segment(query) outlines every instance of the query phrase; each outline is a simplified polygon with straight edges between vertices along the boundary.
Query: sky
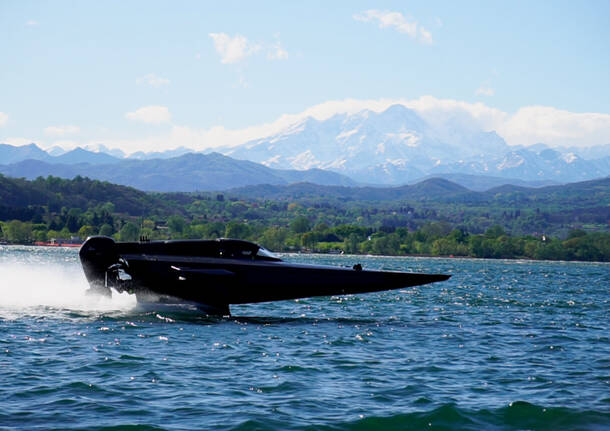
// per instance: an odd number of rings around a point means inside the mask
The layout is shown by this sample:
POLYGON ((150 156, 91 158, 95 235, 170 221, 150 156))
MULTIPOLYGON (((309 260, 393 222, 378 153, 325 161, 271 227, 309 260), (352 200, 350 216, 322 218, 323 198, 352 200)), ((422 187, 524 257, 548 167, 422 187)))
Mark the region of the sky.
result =
POLYGON ((610 1, 590 1, 312 1, 301 2, 273 1, 52 1, 0 0, 0 143, 19 145, 35 142, 43 148, 106 145, 127 152, 161 150, 184 146, 198 150, 240 143, 274 133, 306 116, 323 119, 339 112, 356 112, 362 109, 380 110, 394 103, 403 103, 432 119, 458 115, 486 130, 496 130, 512 145, 530 145, 541 141, 551 146, 610 146, 610 1))

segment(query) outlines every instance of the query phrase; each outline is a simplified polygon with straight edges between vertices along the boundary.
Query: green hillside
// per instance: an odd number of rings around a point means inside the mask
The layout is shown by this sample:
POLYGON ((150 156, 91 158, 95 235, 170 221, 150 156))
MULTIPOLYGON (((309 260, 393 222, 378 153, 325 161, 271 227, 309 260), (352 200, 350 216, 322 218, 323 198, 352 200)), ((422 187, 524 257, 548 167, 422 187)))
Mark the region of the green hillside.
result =
POLYGON ((4 241, 22 243, 77 235, 81 237, 96 234, 111 235, 120 240, 137 240, 141 234, 152 239, 234 237, 257 241, 274 250, 329 251, 333 250, 351 253, 439 255, 490 257, 601 260, 610 260, 610 179, 533 189, 513 186, 503 186, 484 192, 474 192, 443 179, 429 179, 414 185, 390 188, 321 186, 305 183, 282 186, 253 186, 225 193, 146 193, 132 188, 80 177, 70 180, 48 177, 31 181, 0 176, 0 224, 4 241))
POLYGON ((0 174, 0 205, 6 212, 10 209, 44 207, 50 213, 59 211, 62 207, 77 208, 84 211, 88 209, 108 202, 112 203, 115 211, 134 216, 139 216, 157 213, 162 214, 170 210, 168 203, 164 200, 133 188, 90 179, 81 177, 77 177, 72 180, 67 180, 55 177, 39 178, 32 181, 6 177, 0 174))

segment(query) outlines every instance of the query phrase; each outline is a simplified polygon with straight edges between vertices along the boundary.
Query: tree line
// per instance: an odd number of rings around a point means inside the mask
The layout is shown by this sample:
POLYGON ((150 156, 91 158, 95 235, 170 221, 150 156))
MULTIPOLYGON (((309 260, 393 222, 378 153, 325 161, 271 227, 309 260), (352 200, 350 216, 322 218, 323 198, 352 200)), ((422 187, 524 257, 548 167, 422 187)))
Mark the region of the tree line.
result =
POLYGON ((509 206, 446 204, 401 200, 381 202, 346 201, 325 198, 287 199, 249 199, 218 193, 145 193, 131 188, 79 177, 71 180, 48 177, 30 181, 0 176, 0 239, 9 243, 27 244, 61 238, 79 237, 83 239, 92 235, 106 235, 122 241, 136 241, 143 237, 151 239, 201 239, 227 237, 253 240, 274 251, 358 253, 388 255, 466 256, 492 258, 517 258, 606 261, 610 259, 607 206, 603 201, 593 208, 571 209, 560 217, 555 217, 549 208, 509 206))
POLYGON ((83 239, 92 235, 104 235, 112 237, 119 241, 137 241, 144 237, 151 240, 180 239, 208 239, 222 237, 244 239, 256 242, 273 251, 392 255, 396 256, 405 255, 492 258, 519 258, 557 260, 610 261, 610 232, 587 232, 583 230, 572 230, 564 239, 542 235, 511 236, 500 225, 492 226, 481 234, 473 234, 441 222, 429 223, 414 231, 407 228, 381 229, 350 224, 330 226, 325 223, 312 224, 306 217, 296 217, 288 226, 267 226, 261 223, 252 224, 235 221, 225 223, 217 221, 204 222, 198 221, 189 222, 180 216, 169 216, 165 223, 159 224, 149 219, 125 221, 118 226, 110 212, 102 209, 89 217, 98 220, 98 224, 69 224, 76 214, 68 212, 66 225, 60 230, 51 229, 44 223, 23 222, 18 220, 0 222, 1 235, 8 243, 30 244, 36 241, 46 241, 77 236, 83 239))

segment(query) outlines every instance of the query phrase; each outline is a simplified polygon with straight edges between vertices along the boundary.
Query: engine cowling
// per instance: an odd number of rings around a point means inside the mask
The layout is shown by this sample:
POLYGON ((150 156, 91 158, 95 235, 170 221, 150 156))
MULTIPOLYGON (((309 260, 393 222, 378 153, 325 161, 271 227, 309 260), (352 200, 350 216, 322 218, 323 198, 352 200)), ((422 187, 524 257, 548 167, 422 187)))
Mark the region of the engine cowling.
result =
POLYGON ((120 263, 120 257, 118 253, 117 246, 112 238, 104 236, 93 236, 86 239, 79 252, 79 255, 84 272, 90 287, 90 293, 96 293, 108 296, 111 295, 109 280, 108 281, 109 271, 112 272, 111 267, 120 263))

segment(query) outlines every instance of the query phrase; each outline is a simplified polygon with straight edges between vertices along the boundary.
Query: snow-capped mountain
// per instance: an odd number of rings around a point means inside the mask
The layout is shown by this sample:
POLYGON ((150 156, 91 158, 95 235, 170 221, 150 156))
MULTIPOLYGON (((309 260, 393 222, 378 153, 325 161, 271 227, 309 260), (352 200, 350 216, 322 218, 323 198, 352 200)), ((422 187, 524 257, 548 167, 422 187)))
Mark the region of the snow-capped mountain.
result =
POLYGON ((474 161, 453 163, 436 167, 429 171, 429 174, 454 173, 477 175, 489 175, 507 178, 517 178, 530 181, 545 180, 564 182, 584 181, 590 179, 604 177, 610 174, 610 157, 593 160, 586 160, 572 152, 564 153, 551 149, 545 149, 539 152, 528 149, 520 149, 511 151, 488 162, 484 163, 474 161))
MULTIPOLYGON (((445 113, 441 118, 429 115, 423 116, 401 104, 396 104, 381 112, 366 110, 351 114, 340 113, 323 120, 307 117, 293 123, 278 133, 250 141, 239 146, 211 149, 204 152, 216 151, 233 158, 260 163, 269 168, 279 169, 306 170, 314 168, 333 171, 351 178, 357 183, 399 185, 406 184, 422 178, 441 174, 472 175, 505 178, 509 180, 564 183, 610 176, 610 142, 587 148, 550 148, 543 143, 527 146, 509 146, 499 134, 492 130, 483 130, 472 121, 457 112, 449 116, 445 113)), ((45 151, 34 144, 18 147, 0 143, 0 165, 7 165, 30 159, 55 164, 88 163, 92 165, 110 164, 128 160, 170 160, 196 151, 185 147, 153 152, 138 152, 127 156, 123 151, 98 144, 66 151, 58 147, 45 151)))
POLYGON ((140 151, 133 153, 128 156, 129 159, 143 160, 160 159, 168 159, 181 156, 185 154, 195 152, 194 150, 182 146, 175 149, 158 152, 146 152, 140 151))
POLYGON ((310 117, 290 127, 282 133, 262 139, 249 142, 237 148, 225 149, 224 153, 232 157, 260 162, 271 167, 301 169, 315 167, 335 170, 354 175, 386 171, 388 175, 398 172, 410 172, 417 176, 435 166, 461 160, 465 158, 480 160, 485 158, 485 154, 509 151, 509 146, 494 132, 468 131, 454 127, 448 127, 444 130, 434 130, 416 112, 401 105, 394 105, 380 113, 366 110, 356 114, 338 114, 322 122, 310 117), (470 142, 477 145, 465 145, 470 142))
POLYGON ((236 158, 258 162, 273 168, 296 169, 318 168, 332 170, 350 176, 358 181, 368 183, 401 184, 435 173, 459 173, 539 180, 577 181, 610 175, 609 159, 585 160, 573 152, 561 153, 539 144, 535 149, 510 147, 495 131, 485 131, 472 126, 458 117, 446 119, 441 123, 430 124, 414 111, 402 105, 394 105, 382 112, 365 110, 355 114, 338 114, 322 121, 309 117, 290 126, 280 133, 250 142, 237 147, 220 149, 223 154, 236 158))
POLYGON ((120 149, 116 148, 110 148, 102 144, 89 144, 83 148, 91 152, 104 153, 112 156, 116 158, 121 159, 126 157, 126 153, 120 149))

